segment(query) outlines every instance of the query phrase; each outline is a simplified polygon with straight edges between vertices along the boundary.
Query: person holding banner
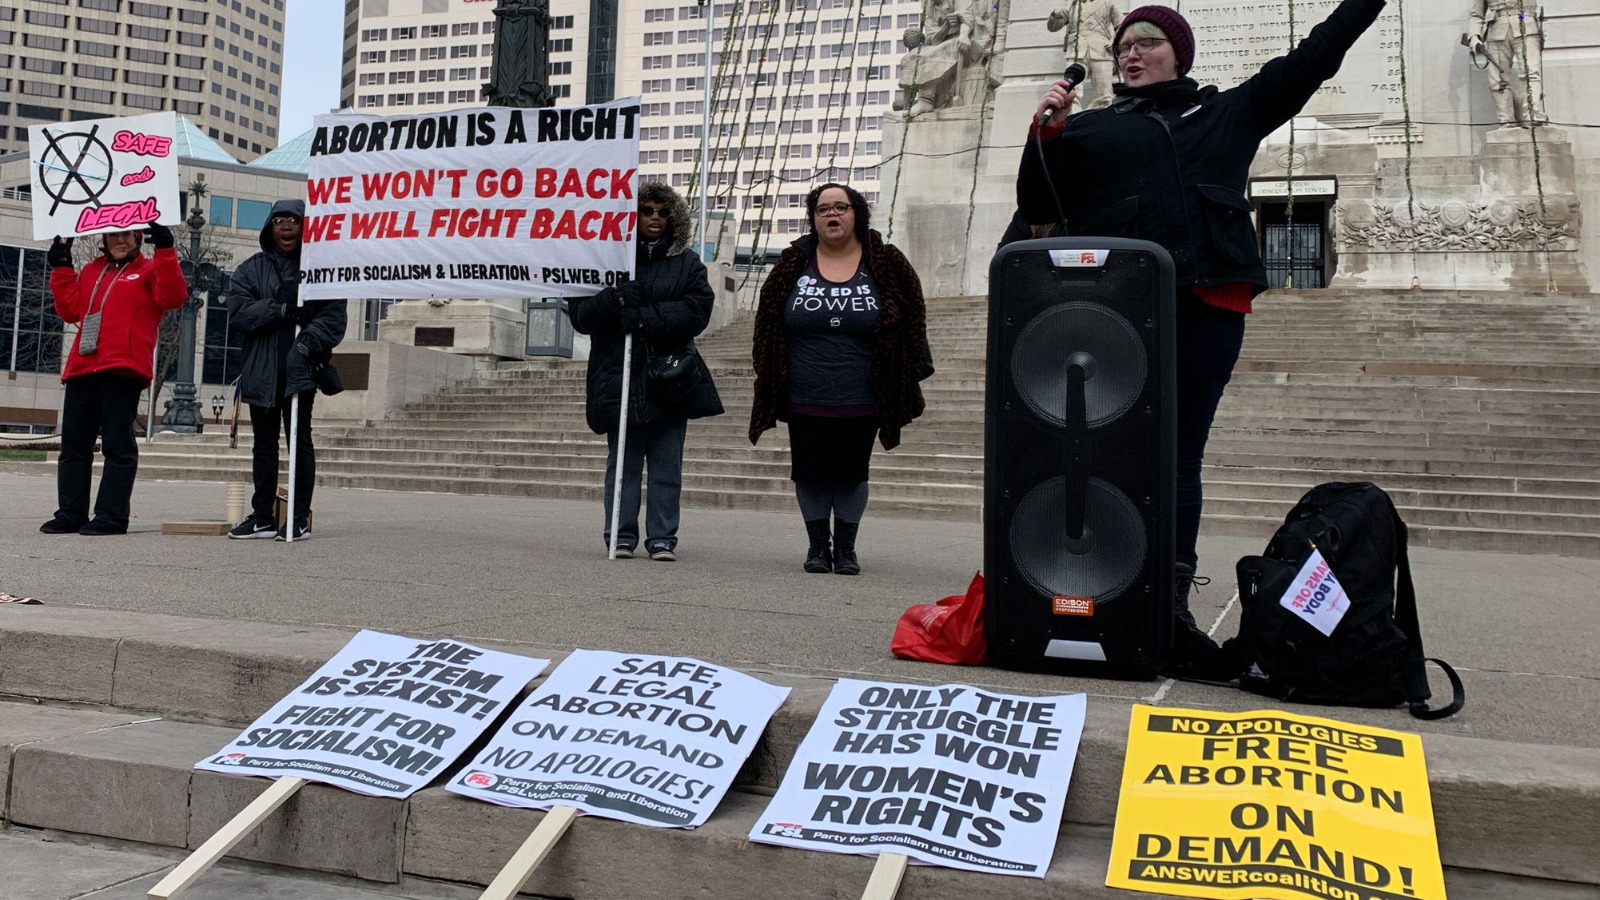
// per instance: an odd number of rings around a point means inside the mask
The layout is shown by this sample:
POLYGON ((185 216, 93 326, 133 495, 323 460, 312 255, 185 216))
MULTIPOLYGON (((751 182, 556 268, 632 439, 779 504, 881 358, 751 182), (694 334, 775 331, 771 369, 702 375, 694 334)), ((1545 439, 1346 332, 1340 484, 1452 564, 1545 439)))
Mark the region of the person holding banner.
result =
POLYGON ((860 574, 855 542, 868 497, 868 470, 874 437, 889 451, 900 443, 900 431, 925 409, 919 382, 934 372, 926 338, 924 302, 919 278, 906 257, 869 227, 869 208, 862 194, 847 186, 830 182, 812 190, 806 200, 811 231, 786 248, 761 289, 753 338, 754 396, 749 432, 752 445, 779 420, 788 422, 791 448, 791 474, 810 543, 803 569, 812 573, 860 574))
POLYGON ((276 538, 300 540, 309 536, 312 498, 315 481, 315 456, 311 433, 312 408, 316 392, 313 369, 328 364, 332 350, 342 341, 347 325, 346 304, 341 300, 299 303, 298 294, 304 201, 282 200, 275 203, 260 234, 261 251, 248 259, 234 272, 226 299, 230 327, 244 335, 243 360, 238 389, 249 407, 253 436, 252 472, 254 485, 251 514, 228 533, 234 539, 276 538), (296 431, 294 506, 284 528, 277 527, 274 511, 278 483, 280 426, 286 436, 296 431), (297 422, 293 418, 294 398, 299 397, 297 422))
POLYGON ((56 237, 46 256, 52 269, 50 282, 56 313, 65 323, 79 325, 62 377, 65 386, 58 471, 58 511, 39 529, 44 534, 122 535, 128 530, 131 494, 139 462, 135 422, 140 395, 151 383, 158 330, 165 312, 182 307, 189 290, 178 261, 173 234, 165 225, 148 225, 154 252, 152 259, 141 254, 144 232, 126 231, 104 234, 101 255, 76 272, 72 259, 73 238, 56 237), (101 481, 91 520, 89 500, 95 441, 100 439, 104 461, 101 481))
POLYGON ((629 408, 622 467, 622 494, 618 517, 617 559, 631 558, 638 544, 638 516, 643 469, 649 469, 648 507, 645 522, 645 549, 652 561, 675 561, 680 512, 683 454, 688 419, 720 415, 724 410, 709 369, 692 342, 708 325, 715 297, 701 259, 689 247, 694 234, 687 204, 677 192, 661 183, 647 183, 640 187, 635 280, 572 301, 570 316, 575 331, 592 336, 587 373, 586 419, 593 432, 608 436, 604 539, 610 547, 619 437, 625 335, 635 337, 629 375, 629 408))
POLYGON ((1149 5, 1133 10, 1120 23, 1111 48, 1122 80, 1109 107, 1067 116, 1076 95, 1071 81, 1058 81, 1040 98, 1016 181, 1018 204, 1030 225, 1064 224, 1071 234, 1139 239, 1156 242, 1170 253, 1176 268, 1176 541, 1176 630, 1167 673, 1222 681, 1238 676, 1238 660, 1222 652, 1189 611, 1188 596, 1196 578, 1198 532, 1202 509, 1202 464, 1211 425, 1240 353, 1253 297, 1269 288, 1252 220, 1253 206, 1244 193, 1251 163, 1264 139, 1301 112, 1323 83, 1337 74, 1346 53, 1383 12, 1386 0, 1344 0, 1296 46, 1232 90, 1200 85, 1188 76, 1196 57, 1195 35, 1185 17, 1169 6, 1149 5))

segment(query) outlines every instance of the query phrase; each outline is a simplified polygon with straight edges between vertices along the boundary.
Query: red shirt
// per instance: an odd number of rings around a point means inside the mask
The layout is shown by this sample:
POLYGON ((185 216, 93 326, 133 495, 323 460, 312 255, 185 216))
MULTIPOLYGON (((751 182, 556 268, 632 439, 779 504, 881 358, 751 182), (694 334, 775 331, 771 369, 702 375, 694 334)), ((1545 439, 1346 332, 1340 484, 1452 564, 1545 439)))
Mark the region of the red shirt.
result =
POLYGON ((52 270, 50 283, 57 315, 66 323, 79 324, 93 311, 102 314, 97 351, 89 356, 80 353, 81 332, 74 340, 61 380, 65 381, 88 374, 110 372, 150 383, 152 379, 154 353, 160 322, 166 311, 181 307, 189 290, 173 248, 155 250, 153 259, 138 255, 121 266, 112 266, 104 255, 87 264, 80 274, 69 267, 58 267, 52 270))

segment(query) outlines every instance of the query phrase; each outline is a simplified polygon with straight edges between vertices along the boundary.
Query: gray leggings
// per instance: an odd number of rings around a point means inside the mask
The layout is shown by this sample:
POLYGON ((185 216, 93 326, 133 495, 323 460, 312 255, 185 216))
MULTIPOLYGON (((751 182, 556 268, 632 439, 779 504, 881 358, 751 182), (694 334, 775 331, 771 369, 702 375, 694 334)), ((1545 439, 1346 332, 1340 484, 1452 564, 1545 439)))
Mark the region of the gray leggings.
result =
POLYGON ((859 523, 864 513, 868 500, 868 482, 864 481, 852 484, 839 484, 824 482, 796 481, 794 488, 804 521, 827 520, 831 513, 836 522, 859 523))

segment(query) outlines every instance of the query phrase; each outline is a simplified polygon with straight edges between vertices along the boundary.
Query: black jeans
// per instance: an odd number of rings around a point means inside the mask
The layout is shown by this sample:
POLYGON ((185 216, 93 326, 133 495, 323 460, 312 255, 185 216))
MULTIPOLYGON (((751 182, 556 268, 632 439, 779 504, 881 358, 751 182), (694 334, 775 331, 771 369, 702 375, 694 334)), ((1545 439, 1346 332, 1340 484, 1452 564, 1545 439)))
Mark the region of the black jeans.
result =
POLYGON ((58 504, 56 518, 81 526, 89 521, 91 481, 95 440, 100 438, 104 460, 99 491, 94 504, 94 517, 108 524, 126 529, 130 516, 130 498, 137 471, 139 455, 134 423, 144 384, 139 380, 108 373, 93 373, 66 381, 61 433, 61 450, 58 463, 58 504))
POLYGON ((1241 350, 1245 329, 1245 315, 1202 303, 1186 290, 1180 288, 1177 306, 1176 373, 1177 386, 1176 561, 1194 566, 1198 559, 1196 547, 1203 502, 1201 475, 1204 453, 1212 422, 1241 350))
MULTIPOLYGON (((253 434, 252 457, 252 471, 254 486, 252 505, 253 514, 260 520, 271 521, 278 483, 279 464, 278 443, 281 432, 287 445, 292 407, 290 399, 283 399, 278 406, 264 407, 251 404, 249 408, 253 434)), ((311 428, 312 412, 316 395, 315 390, 300 394, 294 519, 303 519, 310 514, 315 479, 315 459, 311 428)))

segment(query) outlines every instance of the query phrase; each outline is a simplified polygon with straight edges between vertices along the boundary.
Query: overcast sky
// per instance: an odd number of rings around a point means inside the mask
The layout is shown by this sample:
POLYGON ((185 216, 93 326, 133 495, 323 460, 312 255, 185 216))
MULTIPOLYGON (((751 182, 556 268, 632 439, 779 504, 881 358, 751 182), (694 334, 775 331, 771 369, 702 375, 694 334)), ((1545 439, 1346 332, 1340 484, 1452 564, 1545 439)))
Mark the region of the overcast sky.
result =
POLYGON ((311 128, 314 116, 328 112, 338 105, 341 64, 344 3, 327 0, 288 0, 285 21, 284 66, 279 144, 288 142, 311 128))

